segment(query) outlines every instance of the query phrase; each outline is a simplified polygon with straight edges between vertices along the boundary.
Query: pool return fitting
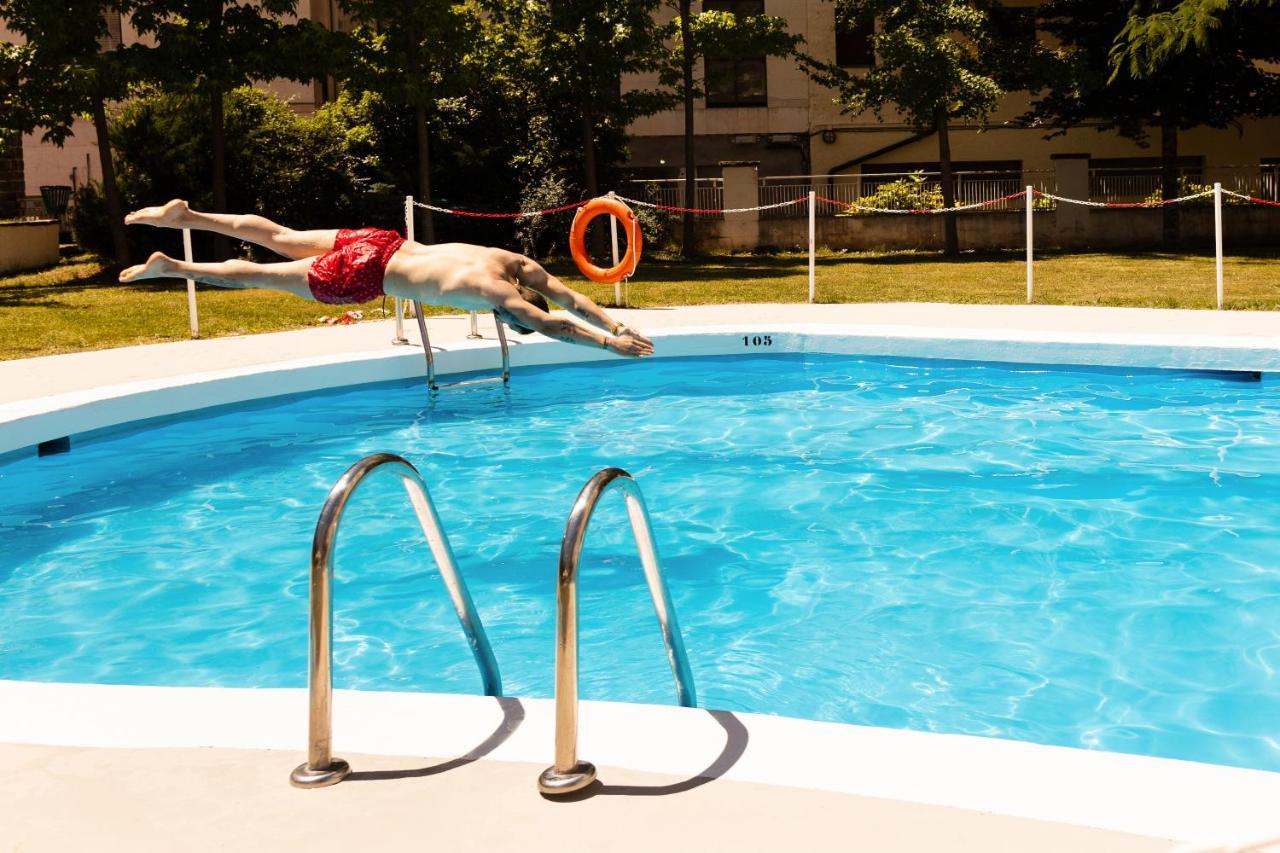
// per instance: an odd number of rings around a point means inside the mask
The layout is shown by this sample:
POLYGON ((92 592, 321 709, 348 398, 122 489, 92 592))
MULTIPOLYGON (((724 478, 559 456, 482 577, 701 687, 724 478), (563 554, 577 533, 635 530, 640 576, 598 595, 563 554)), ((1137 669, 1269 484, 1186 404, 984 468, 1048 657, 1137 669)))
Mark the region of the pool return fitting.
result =
POLYGON ((675 683, 678 703, 685 707, 696 707, 695 687, 674 608, 663 576, 644 498, 634 478, 622 468, 610 467, 600 471, 589 480, 578 495, 567 522, 559 558, 556 601, 555 713, 556 723, 554 764, 539 775, 538 788, 541 793, 552 796, 570 794, 589 786, 596 779, 596 767, 577 758, 578 700, 578 628, 577 577, 582 548, 592 515, 604 494, 615 487, 623 493, 629 518, 675 683))
POLYGON ((308 760, 291 771, 290 782, 305 789, 338 784, 350 771, 349 763, 331 755, 332 717, 332 592, 333 558, 337 536, 344 511, 355 490, 376 471, 395 475, 401 480, 421 526, 480 672, 485 696, 503 695, 498 665, 425 484, 415 466, 396 454, 380 453, 364 457, 349 468, 332 487, 321 510, 313 540, 310 575, 309 710, 309 743, 308 760))

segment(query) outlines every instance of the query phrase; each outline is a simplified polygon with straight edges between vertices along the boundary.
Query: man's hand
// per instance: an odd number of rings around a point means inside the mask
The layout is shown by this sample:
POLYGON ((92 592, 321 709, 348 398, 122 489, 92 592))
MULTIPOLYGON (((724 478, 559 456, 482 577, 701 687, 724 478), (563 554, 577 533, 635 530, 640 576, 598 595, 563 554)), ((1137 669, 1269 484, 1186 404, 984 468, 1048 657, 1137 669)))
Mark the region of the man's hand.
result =
POLYGON ((652 355, 654 351, 652 343, 642 337, 632 334, 625 333, 608 340, 608 348, 620 355, 637 358, 652 355))
POLYGON ((636 339, 652 348, 653 344, 652 340, 638 331, 626 325, 621 325, 618 330, 617 334, 621 336, 629 336, 636 339))

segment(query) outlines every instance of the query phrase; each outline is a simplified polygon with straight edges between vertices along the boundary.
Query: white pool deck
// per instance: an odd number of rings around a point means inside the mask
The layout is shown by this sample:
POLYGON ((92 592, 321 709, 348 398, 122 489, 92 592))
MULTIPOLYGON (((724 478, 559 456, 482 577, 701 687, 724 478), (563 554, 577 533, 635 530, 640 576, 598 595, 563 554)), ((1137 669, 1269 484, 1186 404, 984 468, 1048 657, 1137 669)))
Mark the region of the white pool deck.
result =
MULTIPOLYGON (((793 304, 721 305, 610 311, 612 315, 645 331, 701 326, 750 325, 765 330, 777 325, 808 324, 878 328, 910 327, 926 334, 970 333, 1041 333, 1050 338, 1081 336, 1121 339, 1205 337, 1248 338, 1280 348, 1280 312, 1247 312, 1047 306, 969 305, 921 303, 813 305, 793 304)), ((393 334, 392 320, 273 333, 147 345, 0 362, 0 403, 198 372, 240 368, 292 360, 369 352, 388 346, 393 334)), ((465 341, 470 326, 464 314, 429 318, 432 344, 445 347, 465 341)), ((480 316, 482 335, 492 341, 495 333, 489 316, 480 316)), ((416 344, 418 337, 413 320, 405 322, 406 336, 416 344)), ((514 347, 539 338, 510 335, 514 347)))
MULTIPOLYGON (((252 850, 422 847, 463 850, 590 848, 604 850, 1280 850, 1280 774, 1006 741, 809 722, 757 715, 588 702, 583 705, 580 756, 600 764, 603 787, 575 802, 550 802, 537 795, 533 781, 552 753, 553 715, 549 700, 339 692, 335 704, 334 752, 351 760, 359 775, 333 788, 299 792, 285 780, 305 751, 306 692, 0 683, 0 830, 0 850, 252 850)), ((678 350, 700 353, 681 330, 718 328, 720 352, 732 335, 790 329, 789 347, 804 349, 803 331, 829 327, 864 340, 960 342, 968 357, 1046 352, 1059 362, 1076 350, 1137 363, 1280 370, 1280 313, 1013 306, 872 304, 864 305, 735 305, 612 312, 678 350)), ((44 426, 97 406, 102 412, 74 428, 119 421, 141 400, 150 414, 200 405, 183 378, 201 376, 199 388, 258 381, 245 398, 262 395, 286 372, 336 370, 350 360, 356 377, 393 362, 399 376, 416 369, 402 355, 421 348, 392 348, 390 320, 253 336, 160 344, 0 363, 0 434, 25 420, 44 426)), ((466 340, 467 320, 461 316, 430 318, 432 340, 464 369, 493 359, 466 340)), ((575 357, 531 338, 514 337, 513 350, 535 343, 544 362, 575 357)), ((482 317, 482 330, 492 346, 493 324, 482 317)), ((912 344, 910 353, 950 351, 912 344)))

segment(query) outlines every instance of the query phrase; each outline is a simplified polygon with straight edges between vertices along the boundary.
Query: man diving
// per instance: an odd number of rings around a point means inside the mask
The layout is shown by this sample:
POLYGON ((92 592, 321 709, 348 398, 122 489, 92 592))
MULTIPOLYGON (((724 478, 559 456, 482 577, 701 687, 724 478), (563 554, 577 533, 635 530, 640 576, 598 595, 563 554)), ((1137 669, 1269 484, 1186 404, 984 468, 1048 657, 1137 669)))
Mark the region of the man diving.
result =
POLYGON ((614 320, 590 299, 568 287, 530 258, 505 250, 460 243, 426 245, 406 240, 395 232, 375 228, 296 231, 255 215, 202 213, 190 209, 186 201, 175 199, 162 206, 144 208, 127 215, 124 223, 203 230, 254 243, 289 259, 285 262, 261 264, 238 259, 209 263, 182 262, 157 251, 143 264, 126 268, 118 278, 122 282, 168 277, 189 278, 219 287, 275 289, 329 304, 361 303, 388 294, 404 299, 468 310, 490 310, 521 335, 536 332, 567 343, 603 348, 624 356, 641 357, 653 354, 652 340, 614 320), (578 318, 609 333, 605 336, 548 312, 548 298, 578 318))

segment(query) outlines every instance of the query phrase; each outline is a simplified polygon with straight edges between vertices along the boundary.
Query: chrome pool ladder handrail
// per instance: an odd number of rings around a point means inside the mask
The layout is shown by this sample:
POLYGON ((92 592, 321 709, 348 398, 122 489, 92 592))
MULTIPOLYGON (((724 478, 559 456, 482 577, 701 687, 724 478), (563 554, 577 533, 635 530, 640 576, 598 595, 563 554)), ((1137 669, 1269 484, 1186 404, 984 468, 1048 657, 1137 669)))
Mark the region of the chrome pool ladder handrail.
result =
POLYGON ((679 705, 694 708, 697 702, 694 683, 676 615, 662 571, 646 505, 638 485, 629 473, 619 468, 611 467, 600 471, 589 480, 576 499, 567 523, 560 553, 557 577, 556 611, 555 706, 556 714, 555 763, 539 776, 538 789, 546 795, 561 795, 581 790, 596 778, 596 767, 577 758, 578 701, 578 629, 577 578, 581 551, 592 515, 604 494, 615 486, 623 493, 631 526, 659 624, 675 684, 679 705))
MULTIPOLYGON (((434 359, 421 301, 413 300, 415 316, 424 348, 427 367, 427 382, 430 392, 438 391, 441 386, 436 381, 434 359)), ((510 355, 503 322, 494 311, 494 319, 500 344, 502 360, 502 371, 500 379, 504 384, 509 384, 510 374, 510 355)), ((499 377, 489 377, 487 378, 448 383, 444 387, 471 385, 499 381, 499 377)))
POLYGON ((322 787, 340 782, 350 770, 349 763, 331 754, 332 720, 332 591, 333 559, 339 527, 346 506, 357 488, 374 472, 384 470, 399 475, 421 526, 480 671, 485 695, 502 696, 502 686, 498 666, 482 624, 461 574, 425 483, 417 469, 403 457, 388 453, 369 454, 346 470, 331 489, 320 512, 313 540, 310 575, 309 710, 309 760, 291 771, 291 783, 302 788, 322 787))

